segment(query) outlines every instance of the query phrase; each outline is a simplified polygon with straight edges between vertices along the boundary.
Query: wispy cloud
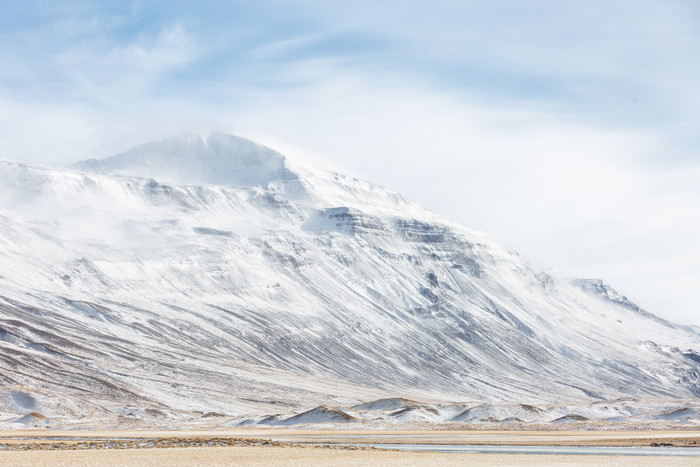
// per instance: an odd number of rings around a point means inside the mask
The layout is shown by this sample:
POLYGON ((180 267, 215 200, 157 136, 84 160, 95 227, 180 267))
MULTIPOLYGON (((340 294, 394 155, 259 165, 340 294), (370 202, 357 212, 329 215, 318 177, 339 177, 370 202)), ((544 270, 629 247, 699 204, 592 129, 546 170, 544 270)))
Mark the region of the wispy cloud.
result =
POLYGON ((266 43, 247 52, 250 55, 254 57, 264 58, 273 57, 283 57, 291 52, 315 43, 323 39, 323 36, 319 34, 311 34, 307 35, 281 39, 266 43))
POLYGON ((63 86, 72 97, 94 99, 100 103, 120 101, 134 93, 141 94, 154 91, 153 86, 157 85, 167 74, 182 68, 196 59, 196 49, 192 37, 178 24, 161 30, 156 34, 144 34, 127 43, 86 43, 55 54, 51 58, 59 75, 64 81, 63 86))

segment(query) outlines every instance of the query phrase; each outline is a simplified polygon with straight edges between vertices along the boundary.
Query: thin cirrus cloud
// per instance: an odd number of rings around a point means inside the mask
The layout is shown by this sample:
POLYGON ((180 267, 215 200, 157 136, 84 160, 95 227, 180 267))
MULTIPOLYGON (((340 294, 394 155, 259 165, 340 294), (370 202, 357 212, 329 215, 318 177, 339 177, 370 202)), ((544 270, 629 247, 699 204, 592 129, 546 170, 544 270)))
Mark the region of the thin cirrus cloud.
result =
POLYGON ((141 96, 150 92, 165 76, 189 65, 197 55, 196 47, 193 43, 191 36, 179 25, 162 28, 157 34, 138 36, 132 41, 121 44, 84 42, 68 49, 54 53, 50 58, 66 97, 98 104, 114 104, 124 99, 131 99, 134 95, 141 96))
MULTIPOLYGON (((93 86, 112 84, 110 80, 120 80, 126 76, 136 76, 144 80, 154 75, 160 75, 186 65, 194 59, 195 52, 191 37, 181 26, 177 25, 160 30, 156 35, 137 37, 134 41, 124 44, 109 44, 95 47, 92 43, 86 43, 67 51, 56 53, 52 57, 58 69, 62 69, 69 79, 74 78, 70 71, 82 73, 93 86)), ((149 83, 145 81, 140 83, 143 86, 149 83)))
POLYGON ((700 9, 694 1, 516 1, 354 2, 346 7, 337 3, 299 0, 258 2, 134 2, 106 7, 94 2, 37 2, 20 7, 10 2, 1 20, 0 125, 2 157, 58 164, 113 154, 141 142, 193 129, 234 131, 281 147, 322 154, 346 171, 393 188, 465 224, 488 231, 543 264, 575 275, 602 277, 649 310, 680 321, 700 324, 694 289, 700 281, 700 189, 697 184, 700 107, 699 77, 700 9))

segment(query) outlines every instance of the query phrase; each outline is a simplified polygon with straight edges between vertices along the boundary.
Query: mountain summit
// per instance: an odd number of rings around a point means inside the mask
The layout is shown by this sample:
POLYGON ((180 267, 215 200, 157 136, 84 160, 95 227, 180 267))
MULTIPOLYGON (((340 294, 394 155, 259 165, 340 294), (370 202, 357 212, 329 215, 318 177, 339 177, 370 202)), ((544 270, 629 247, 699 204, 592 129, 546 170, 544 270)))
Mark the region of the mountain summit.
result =
POLYGON ((697 328, 668 323, 643 310, 600 281, 574 280, 539 268, 486 235, 445 219, 385 188, 339 174, 294 163, 273 150, 233 135, 213 134, 207 137, 189 135, 142 145, 117 156, 58 169, 0 160, 0 412, 22 413, 36 411, 50 417, 156 417, 190 410, 234 414, 259 413, 399 396, 414 399, 509 401, 521 403, 592 401, 627 396, 678 398, 700 396, 700 335, 697 328))
POLYGON ((283 179, 288 173, 283 155, 267 147, 237 136, 219 133, 211 133, 207 135, 190 133, 163 140, 146 143, 133 148, 123 153, 101 160, 94 159, 80 162, 74 165, 74 169, 105 173, 118 173, 152 178, 186 184, 216 184, 239 187, 263 186, 272 181, 283 179))

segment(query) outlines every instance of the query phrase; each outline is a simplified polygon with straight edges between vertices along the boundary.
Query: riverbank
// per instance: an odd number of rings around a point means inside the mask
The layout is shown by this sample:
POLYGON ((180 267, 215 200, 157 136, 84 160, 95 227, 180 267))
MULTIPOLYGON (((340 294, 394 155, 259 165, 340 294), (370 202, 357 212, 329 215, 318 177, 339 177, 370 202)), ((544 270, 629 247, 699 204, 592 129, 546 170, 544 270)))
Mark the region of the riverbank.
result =
POLYGON ((57 431, 43 430, 0 431, 0 465, 132 465, 139 466, 162 465, 305 465, 495 465, 589 465, 593 462, 602 465, 697 465, 700 447, 700 432, 680 431, 594 432, 566 431, 517 432, 511 431, 402 431, 380 430, 367 431, 252 429, 227 429, 208 431, 145 430, 57 431), (381 448, 435 450, 446 449, 454 452, 417 452, 386 450, 381 448), (478 453, 478 446, 503 446, 504 450, 486 453, 478 453), (638 451, 629 451, 629 447, 638 447, 638 451), (477 452, 457 452, 473 449, 477 452), (541 446, 553 447, 542 451, 541 446), (571 449, 572 445, 584 448, 571 449))
MULTIPOLYGON (((127 465, 136 467, 167 466, 214 466, 235 465, 258 466, 285 466, 317 465, 342 467, 357 466, 375 466, 402 467, 407 465, 456 466, 468 465, 473 466, 586 466, 595 465, 658 467, 661 460, 657 457, 623 456, 555 455, 476 454, 340 450, 316 448, 252 447, 204 448, 138 449, 91 451, 40 451, 0 452, 0 465, 36 467, 70 465, 93 466, 118 466, 127 465)), ((664 457, 661 463, 665 466, 682 466, 697 465, 697 458, 664 457)))

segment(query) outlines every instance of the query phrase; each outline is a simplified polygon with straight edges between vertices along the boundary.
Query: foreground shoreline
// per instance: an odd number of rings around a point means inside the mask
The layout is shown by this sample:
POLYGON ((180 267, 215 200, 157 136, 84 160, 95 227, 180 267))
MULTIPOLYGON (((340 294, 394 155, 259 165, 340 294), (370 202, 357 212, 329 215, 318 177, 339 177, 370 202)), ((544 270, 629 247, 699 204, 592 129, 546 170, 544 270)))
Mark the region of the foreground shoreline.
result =
POLYGON ((60 445, 70 446, 74 449, 101 449, 178 447, 235 446, 267 446, 274 447, 328 444, 356 445, 367 444, 419 444, 545 446, 615 446, 619 447, 648 446, 700 447, 700 430, 577 431, 461 430, 410 430, 383 429, 361 430, 321 429, 289 429, 232 428, 208 430, 155 430, 151 429, 127 430, 68 430, 28 429, 0 431, 0 451, 13 447, 26 446, 25 450, 36 449, 61 449, 60 445))
POLYGON ((179 466, 210 465, 271 465, 282 466, 305 465, 357 466, 370 465, 402 466, 407 465, 436 465, 441 466, 464 465, 490 466, 504 465, 581 465, 658 466, 660 460, 667 466, 697 465, 698 458, 673 455, 606 455, 592 450, 590 454, 485 453, 443 452, 411 452, 383 449, 381 445, 400 444, 408 445, 557 446, 606 446, 635 447, 665 446, 684 447, 689 453, 700 453, 700 440, 700 431, 473 431, 286 429, 236 429, 207 430, 57 430, 39 429, 0 431, 0 465, 40 466, 57 465, 121 465, 144 466, 168 465, 179 466), (357 447, 364 444, 378 447, 357 447))

